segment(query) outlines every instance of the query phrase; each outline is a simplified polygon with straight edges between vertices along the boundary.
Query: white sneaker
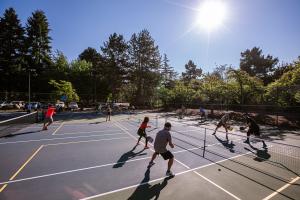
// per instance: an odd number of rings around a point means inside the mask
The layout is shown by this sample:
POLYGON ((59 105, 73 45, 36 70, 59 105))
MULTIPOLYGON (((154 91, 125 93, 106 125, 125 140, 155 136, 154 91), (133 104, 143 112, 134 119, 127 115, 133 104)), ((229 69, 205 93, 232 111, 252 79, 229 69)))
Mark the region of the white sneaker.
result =
POLYGON ((174 176, 174 175, 171 171, 167 171, 166 174, 166 176, 174 176))

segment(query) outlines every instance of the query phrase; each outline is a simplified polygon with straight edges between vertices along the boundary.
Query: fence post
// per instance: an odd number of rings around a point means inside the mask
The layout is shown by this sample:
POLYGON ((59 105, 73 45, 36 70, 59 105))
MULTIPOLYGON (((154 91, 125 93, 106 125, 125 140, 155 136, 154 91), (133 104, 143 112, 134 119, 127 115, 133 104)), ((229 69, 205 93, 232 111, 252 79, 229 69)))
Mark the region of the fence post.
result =
POLYGON ((203 129, 205 129, 204 136, 204 140, 203 153, 203 159, 205 155, 206 143, 206 128, 203 129))

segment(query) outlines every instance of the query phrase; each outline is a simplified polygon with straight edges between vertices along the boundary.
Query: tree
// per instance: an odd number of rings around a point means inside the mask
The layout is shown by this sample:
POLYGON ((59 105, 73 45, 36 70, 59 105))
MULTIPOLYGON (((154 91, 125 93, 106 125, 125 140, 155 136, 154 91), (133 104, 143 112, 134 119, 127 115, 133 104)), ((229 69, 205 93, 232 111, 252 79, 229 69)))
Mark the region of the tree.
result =
POLYGON ((189 60, 187 64, 185 66, 186 71, 182 73, 182 77, 183 81, 187 84, 191 82, 191 80, 196 79, 201 76, 202 72, 202 69, 201 68, 197 68, 197 67, 192 60, 189 60))
POLYGON ((128 54, 128 45, 125 40, 123 36, 115 33, 111 35, 110 35, 108 41, 104 43, 103 47, 101 47, 105 61, 105 77, 106 79, 111 92, 112 92, 112 97, 115 101, 118 96, 121 90, 122 85, 127 81, 128 77, 128 70, 129 66, 128 59, 129 59, 128 54))
POLYGON ((60 99, 64 94, 67 98, 67 102, 75 101, 79 101, 79 97, 78 96, 75 89, 73 89, 72 83, 67 81, 63 80, 58 81, 58 82, 54 80, 50 80, 49 83, 51 85, 56 89, 54 91, 56 95, 56 99, 60 99))
POLYGON ((239 97, 238 101, 232 103, 247 104, 257 103, 262 100, 262 96, 264 89, 262 81, 258 78, 254 77, 252 77, 246 72, 242 70, 229 69, 227 73, 228 73, 228 82, 227 89, 229 98, 231 98, 231 102, 235 97, 239 97))
POLYGON ((278 62, 278 58, 274 58, 270 55, 264 56, 261 49, 257 47, 255 47, 250 50, 248 49, 245 51, 241 53, 240 65, 240 69, 246 72, 251 76, 255 76, 263 80, 264 85, 266 85, 272 81, 272 76, 274 72, 276 66, 278 62))
POLYGON ((92 66, 92 64, 84 60, 75 60, 71 62, 70 67, 70 79, 79 95, 81 99, 81 100, 85 101, 89 103, 92 98, 93 84, 90 79, 90 70, 92 66))
POLYGON ((26 27, 27 35, 26 44, 28 53, 27 54, 27 60, 28 68, 35 69, 37 75, 41 75, 45 70, 45 69, 51 65, 51 59, 50 55, 51 51, 51 38, 49 35, 50 30, 49 28, 49 24, 44 12, 42 10, 38 10, 34 12, 33 12, 31 17, 28 18, 26 27))
POLYGON ((103 59, 100 53, 97 52, 96 49, 89 47, 83 51, 79 56, 79 60, 83 61, 84 60, 90 63, 91 63, 90 73, 90 77, 93 87, 93 101, 95 102, 97 99, 97 94, 102 92, 103 87, 101 86, 105 86, 103 84, 104 75, 105 77, 104 63, 103 59))
POLYGON ((205 95, 205 100, 207 97, 207 101, 211 103, 223 103, 226 93, 226 85, 225 85, 223 80, 217 75, 213 73, 214 74, 211 74, 207 73, 201 81, 202 82, 200 90, 201 90, 201 93, 205 95))
POLYGON ((161 68, 160 72, 162 80, 162 85, 166 88, 172 88, 174 85, 174 81, 176 78, 178 74, 175 71, 173 67, 169 65, 169 59, 168 59, 166 54, 164 54, 161 68))
POLYGON ((154 39, 151 37, 149 31, 143 30, 137 34, 133 34, 129 42, 130 69, 129 70, 131 74, 130 78, 130 82, 136 85, 135 98, 135 103, 138 105, 148 105, 152 102, 155 95, 156 89, 159 84, 160 77, 159 70, 161 62, 159 50, 157 45, 155 45, 154 39))
POLYGON ((267 87, 266 97, 267 97, 269 101, 274 102, 279 105, 285 106, 292 105, 299 105, 300 103, 300 62, 295 62, 292 67, 295 69, 288 71, 282 75, 279 79, 269 84, 267 87))
POLYGON ((20 74, 22 73, 22 69, 24 66, 24 54, 25 48, 24 50, 25 31, 21 24, 15 11, 12 7, 5 10, 4 15, 0 20, 0 67, 1 79, 0 83, 1 91, 5 90, 12 91, 22 90, 23 87, 20 74), (17 79, 19 81, 11 81, 17 79))

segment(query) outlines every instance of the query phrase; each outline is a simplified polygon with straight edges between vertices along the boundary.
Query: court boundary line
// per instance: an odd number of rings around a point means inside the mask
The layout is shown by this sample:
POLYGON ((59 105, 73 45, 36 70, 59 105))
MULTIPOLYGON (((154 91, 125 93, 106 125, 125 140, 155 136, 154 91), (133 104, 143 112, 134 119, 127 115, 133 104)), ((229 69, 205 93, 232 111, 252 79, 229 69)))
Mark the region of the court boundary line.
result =
MULTIPOLYGON (((47 174, 36 176, 20 179, 14 180, 12 181, 0 182, 0 185, 7 184, 15 183, 16 182, 20 182, 24 181, 37 179, 39 178, 48 177, 56 175, 65 174, 80 171, 84 171, 86 170, 99 168, 112 165, 118 164, 125 163, 124 160, 123 162, 119 162, 107 164, 100 165, 83 168, 76 169, 72 170, 65 171, 53 173, 51 174, 47 174)), ((251 152, 247 152, 247 153, 240 154, 232 157, 220 160, 216 162, 212 162, 208 164, 197 167, 192 169, 196 170, 201 168, 222 162, 242 156, 248 154, 252 153, 251 152)), ((142 158, 134 159, 132 159, 125 162, 132 162, 147 159, 151 158, 151 156, 150 156, 142 158)), ((198 148, 190 148, 192 149, 182 150, 180 150, 172 153, 181 153, 186 152, 197 149, 198 148)), ((128 136, 127 138, 129 138, 128 136)), ((191 171, 190 169, 189 171, 191 171)))
MULTIPOLYGON (((158 181, 162 180, 168 177, 169 176, 164 176, 150 181, 133 185, 118 189, 95 195, 87 197, 80 199, 81 200, 88 200, 94 198, 103 196, 114 193, 122 191, 133 188, 147 184, 158 181)), ((243 156, 250 153, 251 152, 246 152, 248 153, 238 155, 230 158, 220 160, 220 161, 215 162, 211 163, 201 166, 193 168, 191 168, 191 169, 176 173, 175 176, 175 177, 179 175, 185 174, 200 169, 213 165, 223 162, 224 162, 231 159, 235 159, 235 158, 243 156)))
POLYGON ((95 140, 88 140, 78 141, 74 141, 62 143, 60 143, 46 144, 43 146, 56 146, 60 145, 73 144, 83 143, 94 142, 103 141, 107 141, 121 139, 126 139, 130 137, 120 137, 118 138, 110 138, 95 140))
POLYGON ((280 188, 278 189, 274 192, 267 196, 268 197, 263 198, 263 200, 268 200, 275 196, 285 189, 290 186, 295 182, 300 179, 300 177, 298 176, 291 181, 280 188))
POLYGON ((55 128, 57 129, 50 135, 55 135, 57 131, 61 128, 63 128, 61 127, 65 124, 64 123, 63 121, 59 126, 60 127, 55 128))
POLYGON ((10 142, 0 143, 0 145, 13 144, 24 143, 35 142, 50 141, 55 140, 72 139, 80 138, 97 137, 106 136, 115 135, 119 135, 123 134, 126 135, 122 132, 116 132, 118 133, 104 134, 90 135, 84 136, 68 137, 51 138, 47 139, 32 140, 28 140, 18 141, 10 142))
MULTIPOLYGON (((12 181, 26 166, 38 153, 44 146, 45 145, 41 145, 26 161, 22 165, 9 179, 9 181, 12 181)), ((0 190, 0 193, 4 191, 4 190, 7 186, 9 184, 5 184, 0 190)))
POLYGON ((91 131, 77 132, 70 132, 59 134, 55 134, 58 135, 72 135, 81 134, 94 133, 109 132, 115 132, 113 131, 117 132, 120 130, 118 129, 116 130, 112 130, 98 131, 91 131))

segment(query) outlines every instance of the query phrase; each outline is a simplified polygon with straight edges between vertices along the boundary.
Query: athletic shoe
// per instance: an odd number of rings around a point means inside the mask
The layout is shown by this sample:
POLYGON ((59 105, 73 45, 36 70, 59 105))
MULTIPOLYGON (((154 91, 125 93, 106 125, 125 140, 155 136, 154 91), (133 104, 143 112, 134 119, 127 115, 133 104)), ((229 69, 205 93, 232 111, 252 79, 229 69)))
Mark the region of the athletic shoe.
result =
POLYGON ((248 143, 249 145, 249 140, 245 140, 244 143, 248 143))
POLYGON ((149 162, 148 167, 148 168, 152 167, 155 163, 156 162, 149 162))
POLYGON ((263 148, 265 148, 266 150, 267 146, 264 142, 263 144, 263 148))
POLYGON ((165 175, 170 177, 175 175, 170 171, 167 171, 166 173, 167 174, 165 175))

